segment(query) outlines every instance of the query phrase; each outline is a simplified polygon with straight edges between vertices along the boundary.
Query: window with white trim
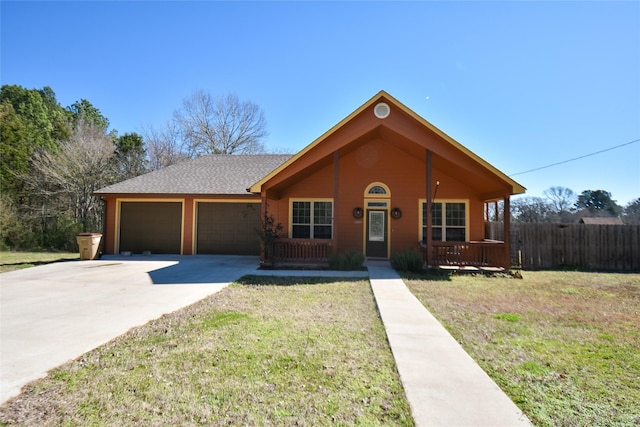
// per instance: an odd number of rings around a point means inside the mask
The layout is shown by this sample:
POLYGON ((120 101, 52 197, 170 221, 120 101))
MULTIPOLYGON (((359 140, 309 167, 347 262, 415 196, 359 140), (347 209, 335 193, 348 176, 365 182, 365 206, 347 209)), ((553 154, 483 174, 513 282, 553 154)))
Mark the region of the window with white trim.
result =
POLYGON ((333 201, 292 201, 292 217, 291 238, 316 239, 331 239, 333 227, 333 201))
MULTIPOLYGON (((432 241, 466 241, 467 237, 466 222, 467 204, 464 202, 432 202, 432 241)), ((425 241, 427 233, 426 225, 427 221, 427 202, 422 203, 422 240, 425 241)))

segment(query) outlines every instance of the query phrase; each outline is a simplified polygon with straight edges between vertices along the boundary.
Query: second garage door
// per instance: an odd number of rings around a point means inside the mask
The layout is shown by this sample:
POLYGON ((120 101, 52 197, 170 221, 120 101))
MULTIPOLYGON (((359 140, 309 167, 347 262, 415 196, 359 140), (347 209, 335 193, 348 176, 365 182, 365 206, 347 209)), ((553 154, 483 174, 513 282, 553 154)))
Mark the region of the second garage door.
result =
POLYGON ((222 254, 259 255, 260 241, 258 232, 260 225, 260 203, 233 203, 199 202, 197 208, 197 221, 196 254, 222 254))

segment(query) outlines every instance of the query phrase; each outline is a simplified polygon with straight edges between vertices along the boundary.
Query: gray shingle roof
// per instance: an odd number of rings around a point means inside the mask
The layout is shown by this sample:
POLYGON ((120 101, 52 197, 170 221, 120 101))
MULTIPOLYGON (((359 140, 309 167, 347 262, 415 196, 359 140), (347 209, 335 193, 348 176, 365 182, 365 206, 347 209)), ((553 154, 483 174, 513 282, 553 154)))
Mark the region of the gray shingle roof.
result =
POLYGON ((254 155, 207 155, 183 162, 124 181, 101 189, 94 193, 98 195, 117 194, 156 194, 225 195, 247 195, 246 189, 261 179, 287 160, 292 155, 270 154, 258 154, 254 155))

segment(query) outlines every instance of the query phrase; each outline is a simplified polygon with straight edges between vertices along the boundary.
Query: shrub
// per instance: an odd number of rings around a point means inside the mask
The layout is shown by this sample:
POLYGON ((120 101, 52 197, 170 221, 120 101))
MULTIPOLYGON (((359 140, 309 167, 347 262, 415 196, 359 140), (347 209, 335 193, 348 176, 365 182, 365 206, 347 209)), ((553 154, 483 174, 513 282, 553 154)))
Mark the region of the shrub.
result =
POLYGON ((43 247, 50 249, 54 249, 74 252, 78 250, 78 247, 76 239, 77 234, 82 232, 82 223, 76 221, 67 215, 62 214, 57 217, 53 218, 46 231, 43 235, 43 247))
POLYGON ((77 251, 76 235, 82 231, 82 224, 76 221, 68 215, 63 213, 56 215, 41 216, 29 215, 19 212, 15 204, 7 197, 0 197, 0 249, 5 250, 29 250, 52 249, 73 252, 77 251))
POLYGON ((393 256, 391 260, 391 264, 393 268, 399 271, 407 271, 415 273, 421 273, 423 270, 424 261, 422 256, 420 252, 414 249, 408 249, 393 256))
POLYGON ((264 259, 261 261, 274 267, 277 255, 275 252, 275 242, 283 228, 282 223, 276 223, 274 217, 266 212, 262 218, 260 229, 255 229, 260 238, 264 259))
POLYGON ((39 247, 40 243, 38 236, 33 230, 33 225, 29 217, 24 217, 19 214, 15 204, 9 197, 0 194, 0 246, 3 250, 10 249, 14 250, 21 249, 30 249, 39 247))
POLYGON ((346 253, 334 254, 329 257, 329 263, 330 269, 335 270, 349 271, 350 270, 358 270, 362 268, 363 263, 365 259, 364 255, 360 252, 356 251, 351 251, 346 253))

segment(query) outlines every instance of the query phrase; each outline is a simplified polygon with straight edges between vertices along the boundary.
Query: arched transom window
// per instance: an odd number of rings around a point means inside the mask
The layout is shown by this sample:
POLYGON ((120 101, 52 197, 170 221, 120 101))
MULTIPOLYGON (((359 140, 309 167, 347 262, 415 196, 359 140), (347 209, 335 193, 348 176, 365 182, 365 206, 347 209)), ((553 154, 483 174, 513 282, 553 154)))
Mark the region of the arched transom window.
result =
POLYGON ((384 187, 377 185, 372 187, 368 190, 368 194, 371 195, 377 195, 382 194, 386 195, 387 193, 386 189, 384 187))
POLYGON ((386 185, 382 183, 377 182, 371 184, 366 188, 365 193, 365 197, 390 197, 390 193, 389 189, 386 185))

